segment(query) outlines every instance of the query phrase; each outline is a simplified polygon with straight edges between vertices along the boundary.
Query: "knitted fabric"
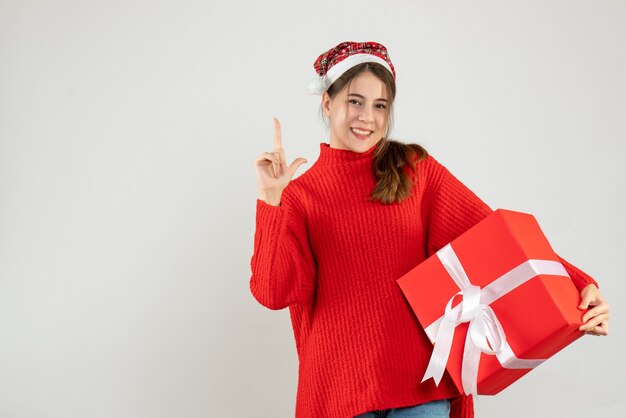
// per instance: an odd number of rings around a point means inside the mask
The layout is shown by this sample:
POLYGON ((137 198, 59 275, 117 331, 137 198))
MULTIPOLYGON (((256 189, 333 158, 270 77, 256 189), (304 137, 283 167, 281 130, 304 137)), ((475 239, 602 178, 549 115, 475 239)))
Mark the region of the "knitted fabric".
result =
MULTIPOLYGON (((257 199, 254 250, 251 262, 250 290, 259 303, 273 310, 289 307, 299 362, 295 418, 348 418, 370 411, 411 406, 447 397, 453 400, 451 418, 473 418, 472 396, 460 397, 447 373, 437 387, 432 379, 420 384, 432 351, 432 346, 403 295, 396 280, 491 213, 491 209, 430 155, 418 163, 412 194, 404 202, 386 205, 368 200, 375 185, 372 173, 372 158, 378 143, 364 153, 331 148, 322 142, 319 157, 309 170, 290 182, 283 192, 279 206, 273 206, 257 199)), ((595 280, 563 260, 565 266, 579 290, 595 280)))

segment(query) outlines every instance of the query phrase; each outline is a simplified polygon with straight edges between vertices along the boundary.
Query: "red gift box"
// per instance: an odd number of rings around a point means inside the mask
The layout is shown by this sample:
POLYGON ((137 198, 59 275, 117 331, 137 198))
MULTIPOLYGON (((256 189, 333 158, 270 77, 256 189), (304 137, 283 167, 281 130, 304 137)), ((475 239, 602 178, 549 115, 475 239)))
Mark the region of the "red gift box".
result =
POLYGON ((577 307, 580 301, 579 293, 532 215, 499 209, 402 277, 397 281, 415 314, 434 345, 434 352, 423 380, 433 377, 438 385, 445 368, 461 393, 484 394, 496 394, 584 334, 577 329, 582 323, 582 313, 577 307))

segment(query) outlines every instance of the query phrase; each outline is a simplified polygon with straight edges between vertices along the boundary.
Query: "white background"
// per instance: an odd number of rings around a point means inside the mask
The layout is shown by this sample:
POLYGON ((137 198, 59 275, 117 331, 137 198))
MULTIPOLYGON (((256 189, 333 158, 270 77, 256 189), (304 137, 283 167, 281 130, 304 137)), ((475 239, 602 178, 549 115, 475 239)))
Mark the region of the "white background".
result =
POLYGON ((490 205, 534 213, 557 252, 595 277, 612 306, 611 337, 583 337, 496 397, 481 397, 476 404, 477 417, 617 417, 626 407, 623 394, 625 329, 623 320, 626 189, 626 1, 288 1, 69 1, 0 0, 0 417, 293 417, 298 362, 287 310, 273 312, 256 303, 249 290, 256 193, 253 159, 272 146, 272 115, 281 118, 287 158, 306 157, 311 165, 328 135, 318 115, 319 98, 306 93, 316 56, 343 40, 376 40, 386 45, 399 74, 394 138, 420 143, 490 205))

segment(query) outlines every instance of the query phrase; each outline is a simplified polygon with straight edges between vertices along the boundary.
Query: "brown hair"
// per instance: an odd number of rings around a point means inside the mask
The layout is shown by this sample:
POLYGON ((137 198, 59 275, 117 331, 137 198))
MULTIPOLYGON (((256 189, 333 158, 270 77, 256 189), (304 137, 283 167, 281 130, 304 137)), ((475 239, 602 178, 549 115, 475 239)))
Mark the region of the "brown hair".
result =
POLYGON ((367 62, 353 67, 347 71, 328 88, 327 93, 331 98, 350 84, 351 80, 361 73, 366 71, 370 72, 382 81, 386 87, 388 98, 387 117, 387 128, 385 134, 378 145, 373 156, 372 171, 376 184, 372 192, 371 201, 379 201, 384 204, 398 203, 407 198, 411 193, 413 182, 405 168, 410 168, 415 174, 417 162, 423 159, 428 155, 426 150, 418 144, 407 144, 397 141, 388 139, 393 120, 393 103, 396 93, 395 81, 391 73, 380 64, 367 62))

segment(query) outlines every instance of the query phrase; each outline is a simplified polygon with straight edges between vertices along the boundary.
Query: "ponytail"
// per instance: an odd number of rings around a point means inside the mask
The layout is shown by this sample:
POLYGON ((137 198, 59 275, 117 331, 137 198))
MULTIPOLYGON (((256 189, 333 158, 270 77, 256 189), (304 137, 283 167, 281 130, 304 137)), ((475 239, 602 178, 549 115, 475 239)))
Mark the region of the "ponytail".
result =
MULTIPOLYGON (((384 204, 391 204, 395 202, 399 203, 410 196, 413 186, 413 182, 410 177, 407 168, 411 169, 415 174, 416 170, 416 163, 427 157, 428 153, 423 147, 417 144, 406 144, 396 141, 383 138, 374 153, 372 165, 373 174, 376 181, 376 185, 372 193, 371 201, 379 201, 384 204)), ((416 180, 418 176, 414 176, 416 180)))

